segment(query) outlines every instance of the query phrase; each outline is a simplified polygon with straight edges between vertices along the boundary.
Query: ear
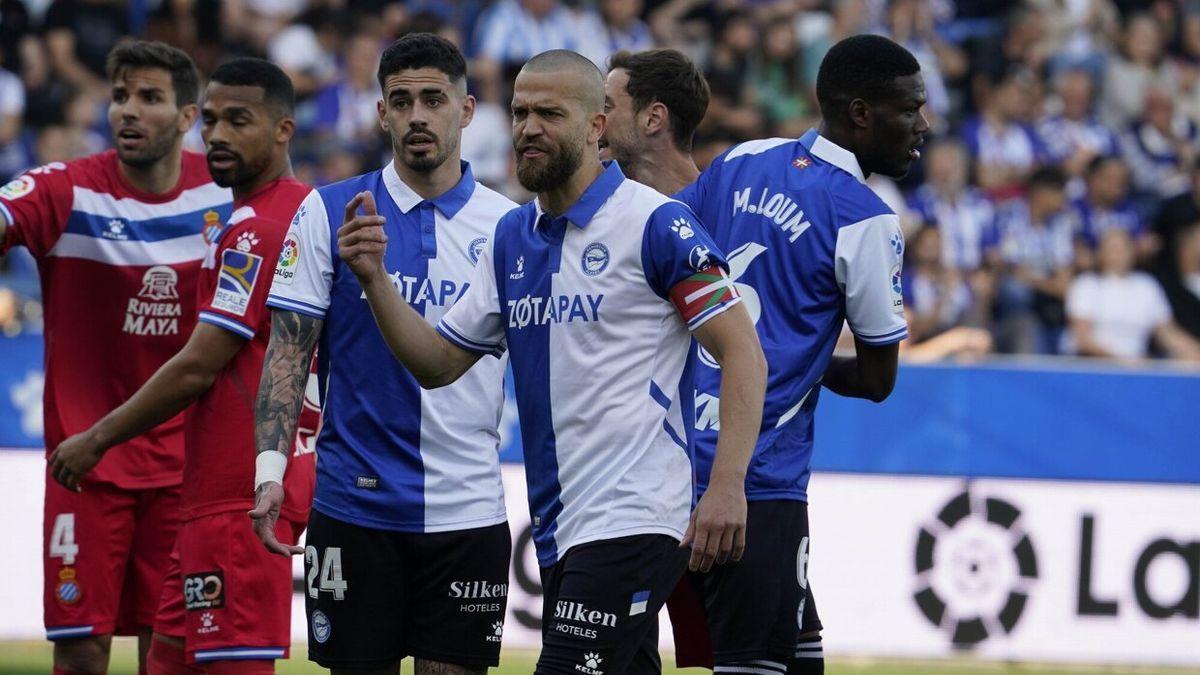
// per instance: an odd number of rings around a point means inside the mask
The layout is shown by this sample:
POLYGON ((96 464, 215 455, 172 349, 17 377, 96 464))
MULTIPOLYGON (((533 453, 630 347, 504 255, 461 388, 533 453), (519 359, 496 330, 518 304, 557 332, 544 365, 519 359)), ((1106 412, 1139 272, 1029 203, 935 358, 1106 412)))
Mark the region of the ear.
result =
POLYGON ((607 115, 601 111, 593 114, 590 120, 587 139, 589 145, 597 145, 604 132, 607 125, 607 115))
POLYGON ((277 123, 275 135, 276 144, 284 144, 289 143, 295 133, 295 121, 290 117, 284 117, 277 123))
POLYGON ((189 104, 182 107, 180 111, 179 122, 179 133, 187 133, 193 126, 199 113, 199 106, 196 104, 189 104))
POLYGON ((377 102, 377 112, 381 129, 386 132, 390 131, 389 124, 386 115, 386 108, 383 100, 379 99, 377 102))
POLYGON ((460 128, 466 128, 471 123, 477 105, 475 97, 471 95, 465 95, 463 103, 463 114, 460 128))
POLYGON ((850 103, 848 107, 848 115, 851 122, 854 126, 861 128, 866 128, 870 126, 872 121, 872 112, 869 104, 864 99, 858 98, 854 98, 850 103))
POLYGON ((666 106, 660 102, 656 101, 648 105, 644 112, 645 118, 642 126, 647 136, 651 136, 668 131, 669 121, 669 112, 666 106))

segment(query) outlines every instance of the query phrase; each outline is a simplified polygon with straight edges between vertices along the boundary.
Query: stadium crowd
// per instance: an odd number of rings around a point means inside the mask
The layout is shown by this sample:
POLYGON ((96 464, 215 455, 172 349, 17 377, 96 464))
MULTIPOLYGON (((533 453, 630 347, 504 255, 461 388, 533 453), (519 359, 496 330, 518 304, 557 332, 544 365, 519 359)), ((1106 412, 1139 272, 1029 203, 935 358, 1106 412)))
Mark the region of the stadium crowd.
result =
MULTIPOLYGON (((164 40, 191 53, 204 73, 234 54, 266 56, 292 76, 300 101, 292 150, 297 179, 319 186, 378 167, 390 150, 377 122, 375 69, 382 45, 408 31, 436 31, 462 47, 470 62, 479 109, 463 137, 463 151, 478 179, 520 202, 528 198, 515 179, 507 106, 513 74, 530 56, 552 48, 573 48, 602 66, 615 51, 667 46, 685 51, 704 69, 712 101, 696 137, 695 158, 701 167, 734 142, 773 135, 797 137, 818 120, 813 84, 820 59, 836 40, 862 32, 885 34, 910 49, 922 65, 933 134, 912 174, 900 182, 874 175, 870 184, 900 214, 908 242, 903 282, 911 334, 905 349, 911 360, 986 353, 1075 354, 1134 362, 1157 356, 1200 362, 1200 7, 1174 0, 1030 0, 1022 4, 982 0, 388 0, 0 0, 0 184, 30 167, 94 153, 107 145, 105 54, 127 34, 164 40)), ((0 262, 0 326, 6 333, 41 330, 38 282, 34 262, 21 250, 0 262)), ((197 129, 187 147, 203 149, 197 129)))

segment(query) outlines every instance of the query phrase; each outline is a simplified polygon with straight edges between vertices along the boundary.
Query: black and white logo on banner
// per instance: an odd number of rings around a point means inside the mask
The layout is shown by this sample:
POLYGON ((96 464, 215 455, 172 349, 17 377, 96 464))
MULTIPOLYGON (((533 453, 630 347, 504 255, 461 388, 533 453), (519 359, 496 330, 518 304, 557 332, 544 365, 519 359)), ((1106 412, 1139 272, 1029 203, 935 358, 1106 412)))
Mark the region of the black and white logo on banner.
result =
POLYGON ((1021 524, 1021 511, 1011 503, 999 498, 971 492, 969 488, 948 501, 935 517, 918 531, 915 550, 916 590, 913 597, 922 614, 935 626, 946 632, 954 647, 970 648, 991 637, 1011 633, 1021 616, 1038 573, 1037 557, 1031 540, 1021 524))

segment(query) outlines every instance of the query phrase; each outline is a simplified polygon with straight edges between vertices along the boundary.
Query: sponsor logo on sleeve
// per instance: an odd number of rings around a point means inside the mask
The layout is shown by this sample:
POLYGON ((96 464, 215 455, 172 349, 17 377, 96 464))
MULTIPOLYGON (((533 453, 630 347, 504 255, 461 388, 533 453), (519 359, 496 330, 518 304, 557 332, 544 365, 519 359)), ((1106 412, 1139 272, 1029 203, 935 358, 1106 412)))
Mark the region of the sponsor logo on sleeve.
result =
POLYGON ((237 250, 228 249, 223 252, 222 265, 218 274, 218 282, 212 304, 213 308, 241 316, 245 316, 262 263, 263 257, 237 250))
POLYGON ((32 176, 27 175, 23 175, 0 187, 0 197, 12 201, 23 197, 31 193, 34 189, 36 185, 35 180, 32 176))
POLYGON ((680 236, 680 240, 686 240, 694 236, 694 229, 685 217, 678 217, 673 220, 670 229, 680 236))
POLYGON ((185 575, 183 582, 183 589, 186 611, 217 609, 225 607, 223 572, 218 570, 185 575))
POLYGON ((275 283, 290 285, 294 282, 301 252, 300 242, 295 232, 289 232, 285 238, 274 274, 275 283))

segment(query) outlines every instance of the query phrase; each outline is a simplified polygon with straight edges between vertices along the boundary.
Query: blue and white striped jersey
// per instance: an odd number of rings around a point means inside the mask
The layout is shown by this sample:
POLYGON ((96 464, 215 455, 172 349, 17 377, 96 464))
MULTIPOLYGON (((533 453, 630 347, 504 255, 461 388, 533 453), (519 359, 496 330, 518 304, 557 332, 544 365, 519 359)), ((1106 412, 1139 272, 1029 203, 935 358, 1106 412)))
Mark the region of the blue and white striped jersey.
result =
POLYGON ((384 262, 398 292, 433 325, 467 291, 470 279, 498 219, 516 204, 476 182, 466 162, 462 178, 456 186, 434 200, 424 200, 403 183, 393 165, 312 191, 302 203, 287 234, 267 305, 324 319, 318 353, 324 420, 317 442, 318 472, 313 508, 329 516, 365 527, 411 532, 451 531, 492 525, 506 520, 498 458, 499 424, 503 403, 504 359, 483 358, 454 385, 426 392, 392 355, 376 325, 362 289, 353 273, 338 259, 336 232, 343 222, 345 205, 360 191, 372 192, 389 240, 384 262))
POLYGON ((465 296, 445 315, 437 330, 463 349, 487 353, 510 353, 524 449, 532 524, 540 565, 553 565, 572 545, 638 534, 662 534, 681 539, 688 522, 693 493, 690 454, 693 407, 689 332, 738 303, 724 272, 724 259, 687 207, 625 177, 615 163, 611 163, 575 203, 559 218, 543 213, 536 200, 502 217, 465 296))
MULTIPOLYGON (((728 252, 730 274, 756 326, 769 368, 761 431, 745 482, 748 500, 787 499, 806 501, 813 441, 813 418, 821 380, 845 320, 859 340, 875 345, 894 344, 907 336, 902 299, 901 266, 904 244, 898 218, 864 182, 864 175, 854 155, 811 130, 799 139, 764 139, 741 144, 718 156, 700 177, 676 196, 694 209, 720 249, 728 252)), ((699 492, 706 488, 718 432, 720 373, 713 358, 701 349, 697 351, 697 418, 696 469, 699 492)))

